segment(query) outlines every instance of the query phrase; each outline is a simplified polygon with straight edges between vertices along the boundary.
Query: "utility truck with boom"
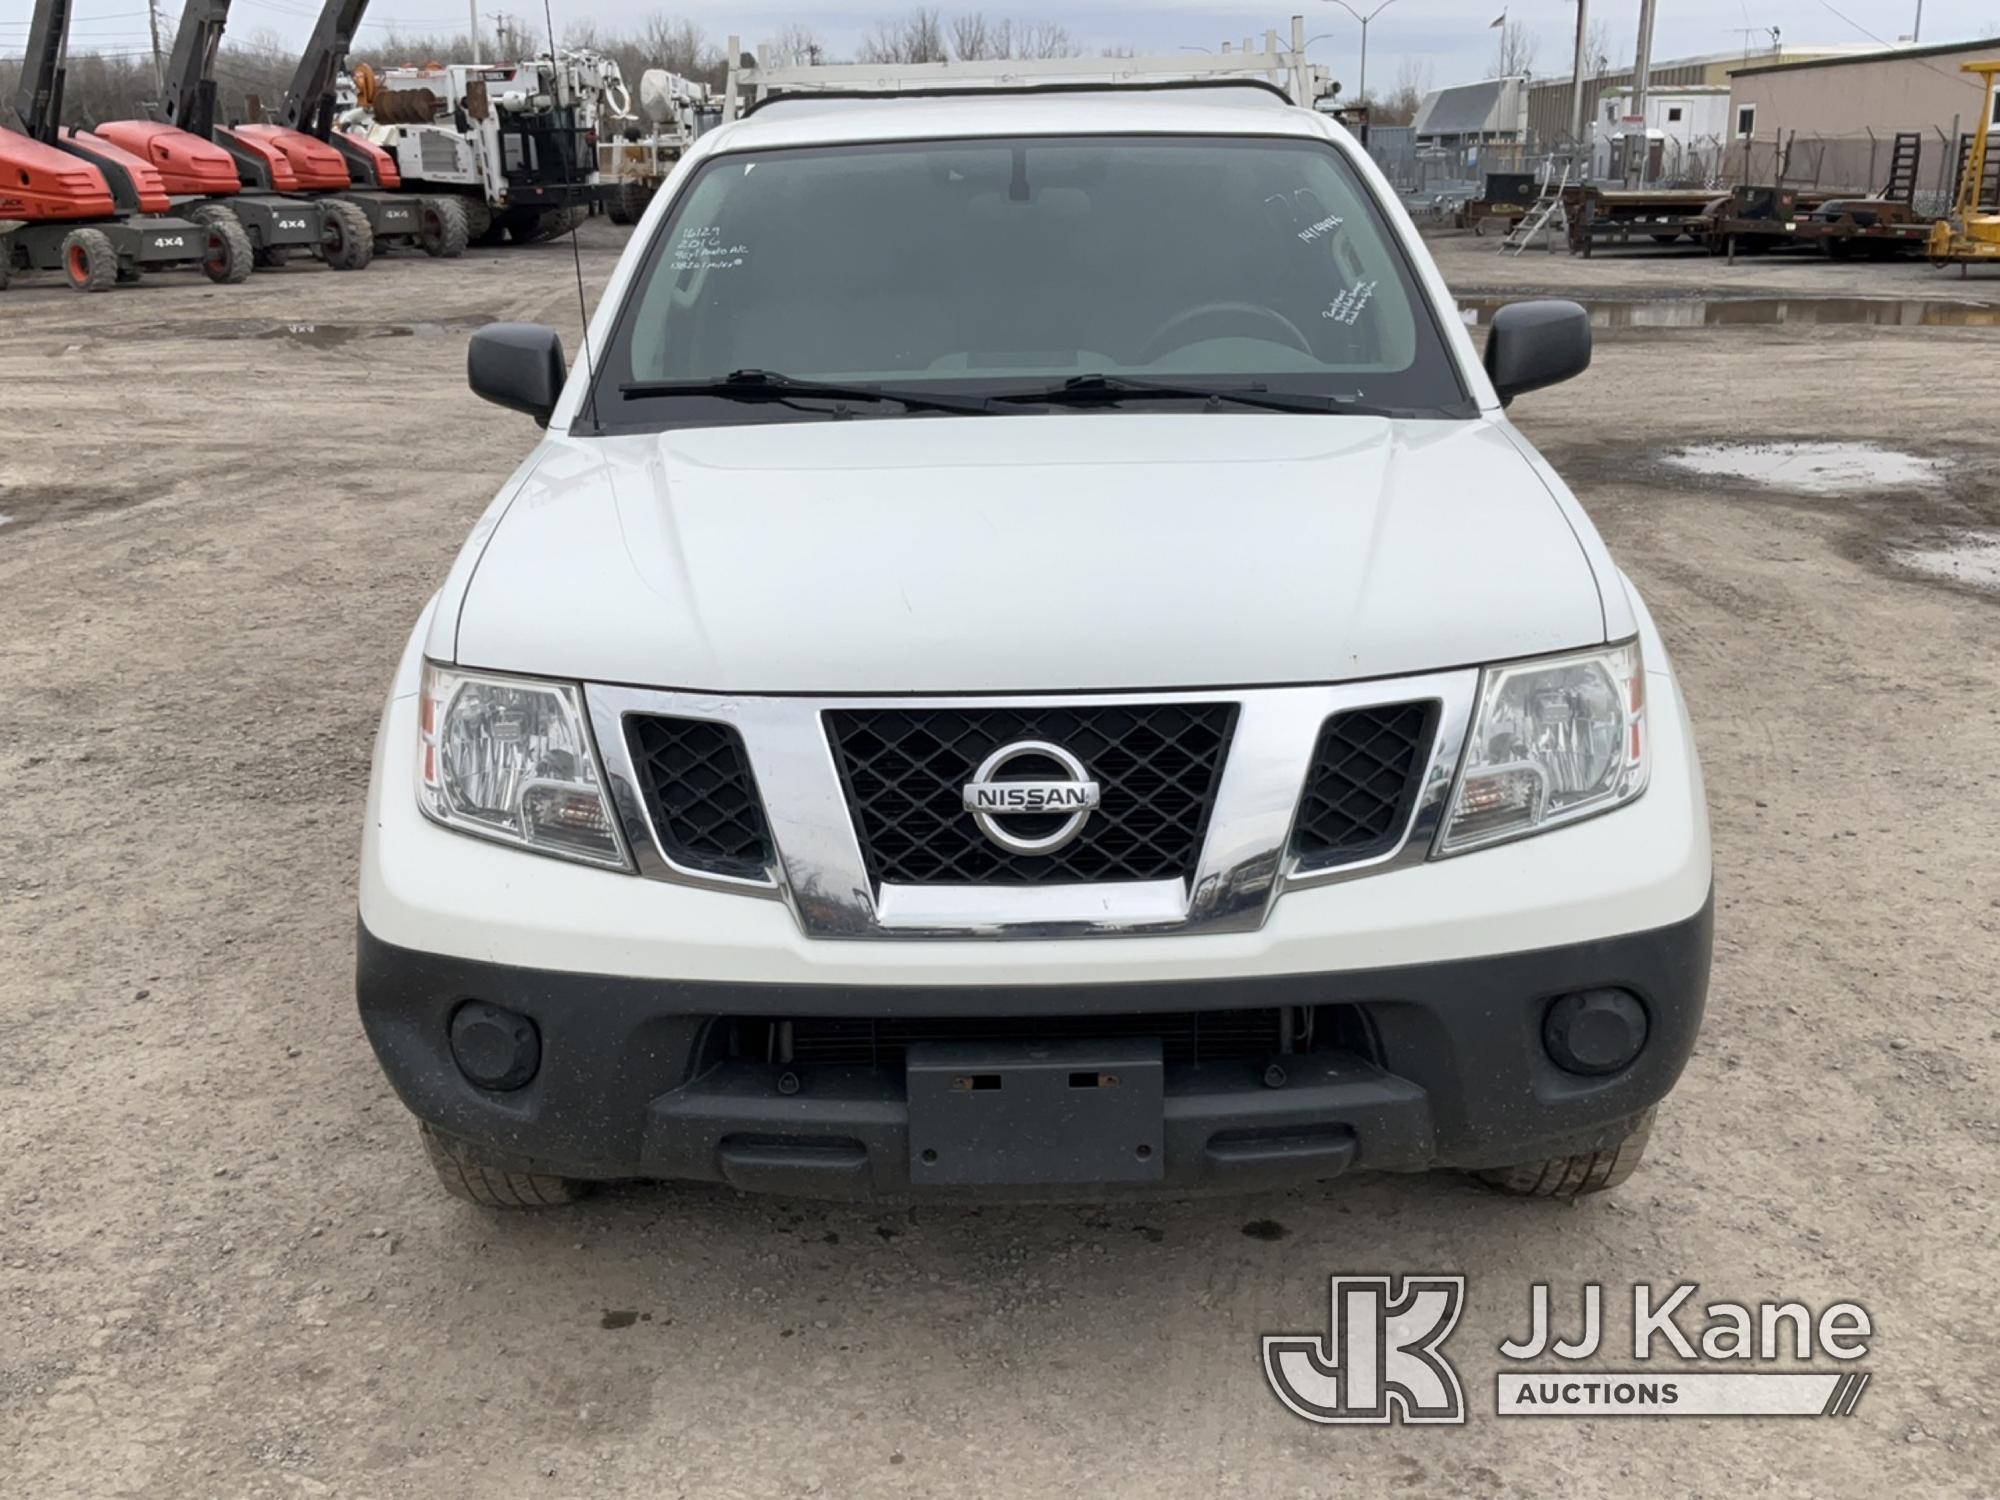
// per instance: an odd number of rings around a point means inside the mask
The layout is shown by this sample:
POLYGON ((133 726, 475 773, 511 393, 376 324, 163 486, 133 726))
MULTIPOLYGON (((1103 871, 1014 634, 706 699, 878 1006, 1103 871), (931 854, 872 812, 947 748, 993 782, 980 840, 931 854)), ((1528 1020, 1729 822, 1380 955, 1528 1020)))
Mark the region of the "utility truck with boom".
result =
POLYGON ((563 50, 516 63, 436 65, 356 71, 357 108, 346 116, 345 138, 391 156, 402 181, 455 204, 470 238, 481 243, 540 240, 560 233, 588 213, 599 197, 596 154, 602 122, 628 112, 630 101, 617 62, 588 50, 563 50))

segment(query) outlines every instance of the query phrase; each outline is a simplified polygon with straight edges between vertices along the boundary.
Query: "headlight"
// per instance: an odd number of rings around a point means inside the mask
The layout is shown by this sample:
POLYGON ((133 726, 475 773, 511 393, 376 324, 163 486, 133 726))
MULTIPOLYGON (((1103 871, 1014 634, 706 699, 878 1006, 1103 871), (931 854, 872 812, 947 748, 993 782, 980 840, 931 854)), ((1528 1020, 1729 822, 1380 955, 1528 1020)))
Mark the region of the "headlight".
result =
POLYGON ((454 829, 549 854, 620 869, 628 868, 575 684, 456 671, 426 661, 422 678, 418 796, 423 811, 431 818, 454 829))
POLYGON ((1436 849, 1439 855, 1453 854, 1565 824, 1627 802, 1645 790, 1648 772, 1644 709, 1644 673, 1637 640, 1589 652, 1492 666, 1483 671, 1461 771, 1436 849))

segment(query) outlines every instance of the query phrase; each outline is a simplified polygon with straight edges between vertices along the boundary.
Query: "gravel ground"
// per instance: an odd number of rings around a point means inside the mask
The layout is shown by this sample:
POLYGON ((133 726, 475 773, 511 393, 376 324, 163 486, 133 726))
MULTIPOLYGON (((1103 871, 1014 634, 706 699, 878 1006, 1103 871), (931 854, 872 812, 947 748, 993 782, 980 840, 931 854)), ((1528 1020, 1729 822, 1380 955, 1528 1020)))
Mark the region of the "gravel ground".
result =
MULTIPOLYGON (((551 1216, 492 1217, 442 1196, 359 1031, 350 995, 354 868, 367 750, 395 652, 471 521, 534 435, 463 388, 464 330, 492 317, 578 322, 571 254, 562 244, 436 263, 399 256, 357 276, 300 266, 233 289, 169 277, 93 299, 17 281, 0 314, 8 441, 0 447, 0 784, 15 810, 0 835, 0 1491, 25 1496, 453 1495, 1518 1494, 1992 1495, 2000 1461, 1993 1295, 2000 1027, 1988 987, 2000 960, 2000 602, 1980 573, 1911 565, 2000 529, 1994 335, 1976 328, 1738 327, 1609 335, 1585 379, 1518 402, 1518 420, 1576 486, 1658 615, 1693 703, 1710 783, 1718 871, 1717 965, 1704 1038, 1632 1184, 1575 1208, 1501 1200, 1455 1178, 1349 1180, 1312 1192, 1133 1207, 853 1209, 636 1185, 551 1216), (1872 1387, 1844 1422, 1515 1421, 1491 1415, 1497 1342, 1522 1331, 1532 1279, 1573 1309, 1579 1282, 1700 1281, 1701 1298, 1859 1300, 1873 1313, 1872 1387), (1471 1304, 1452 1343, 1473 1407, 1465 1428, 1314 1428, 1283 1412, 1258 1373, 1257 1335, 1322 1326, 1333 1271, 1464 1272, 1471 1304), (1843 485, 1808 454, 1770 484, 1674 467, 1680 445, 1858 441, 1944 461, 1938 478, 1843 485)), ((1648 296, 1822 293, 2000 299, 2000 281, 1890 268, 1661 256, 1505 259, 1469 237, 1437 244, 1454 285, 1648 296)), ((594 292, 613 264, 619 232, 589 227, 581 267, 594 292)))

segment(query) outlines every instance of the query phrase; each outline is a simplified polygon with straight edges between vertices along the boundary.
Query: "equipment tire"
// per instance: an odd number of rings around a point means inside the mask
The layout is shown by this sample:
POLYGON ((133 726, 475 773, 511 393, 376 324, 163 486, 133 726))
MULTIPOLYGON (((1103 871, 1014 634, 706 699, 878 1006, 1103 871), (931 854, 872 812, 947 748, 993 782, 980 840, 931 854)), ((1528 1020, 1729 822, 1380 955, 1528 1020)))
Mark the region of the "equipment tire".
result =
POLYGON ((288 265, 290 254, 290 246, 270 246, 257 249, 255 253, 255 263, 259 269, 279 269, 288 265))
POLYGON ((373 256, 373 233, 366 214, 356 205, 340 199, 321 199, 322 219, 322 252, 327 265, 334 270, 356 270, 366 268, 373 256))
POLYGON ((470 238, 470 224, 464 205, 455 198, 442 197, 426 199, 420 212, 419 241, 426 254, 434 258, 457 258, 463 255, 470 238))
POLYGON ((535 1208, 568 1205, 588 1195, 591 1183, 557 1176, 506 1171, 483 1165, 471 1147, 436 1132, 427 1124, 419 1124, 420 1136, 432 1167, 444 1189, 455 1197, 488 1208, 535 1208))
POLYGON ((232 213, 207 206, 195 211, 194 220, 205 228, 207 238, 200 267, 210 281, 219 284, 239 284, 249 279, 254 268, 255 252, 247 232, 232 213))
POLYGON ((118 257, 109 236, 101 230, 86 227, 72 230, 64 237, 60 248, 65 278, 73 289, 82 292, 100 292, 110 290, 118 279, 118 257))
POLYGON ((1620 1185, 1634 1173, 1644 1155, 1655 1113, 1650 1109, 1636 1119, 1626 1137, 1614 1147, 1478 1172, 1479 1180, 1509 1196, 1570 1198, 1598 1192, 1620 1185))

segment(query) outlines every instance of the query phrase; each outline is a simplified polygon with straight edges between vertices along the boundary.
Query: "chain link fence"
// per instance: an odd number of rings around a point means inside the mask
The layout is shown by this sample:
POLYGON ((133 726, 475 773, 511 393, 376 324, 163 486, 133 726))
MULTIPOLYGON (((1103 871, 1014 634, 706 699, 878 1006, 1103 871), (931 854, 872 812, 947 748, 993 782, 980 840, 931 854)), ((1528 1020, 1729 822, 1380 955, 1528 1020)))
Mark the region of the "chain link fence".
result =
MULTIPOLYGON (((1890 188, 1895 132, 1834 136, 1774 132, 1768 136, 1745 137, 1729 143, 1723 161, 1723 185, 1776 185, 1811 192, 1874 196, 1890 188)), ((1915 174, 1912 206, 1919 214, 1940 215, 1948 211, 1955 197, 1961 144, 1935 126, 1922 134, 1915 174)))

